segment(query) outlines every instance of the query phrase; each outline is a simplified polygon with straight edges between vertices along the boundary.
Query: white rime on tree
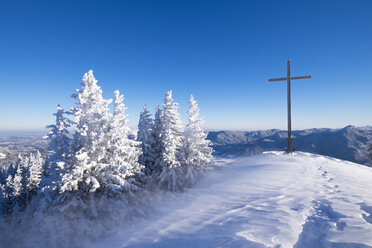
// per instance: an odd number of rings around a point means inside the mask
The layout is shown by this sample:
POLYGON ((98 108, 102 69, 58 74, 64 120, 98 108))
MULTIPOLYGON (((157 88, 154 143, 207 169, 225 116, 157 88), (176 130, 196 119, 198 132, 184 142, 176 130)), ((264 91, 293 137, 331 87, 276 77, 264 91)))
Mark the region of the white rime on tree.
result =
POLYGON ((14 173, 9 173, 3 185, 1 185, 2 193, 2 203, 1 210, 2 214, 8 215, 14 211, 21 211, 25 209, 27 205, 31 200, 34 195, 36 195, 39 188, 41 177, 43 162, 44 162, 39 151, 34 154, 31 153, 29 157, 19 155, 15 167, 12 165, 10 165, 11 169, 7 170, 11 172, 15 169, 14 173))
POLYGON ((106 189, 113 193, 116 193, 122 191, 129 191, 136 188, 135 176, 140 173, 142 167, 138 162, 139 157, 141 154, 140 143, 129 138, 131 131, 128 125, 127 115, 125 113, 126 108, 123 102, 124 98, 117 89, 116 89, 114 100, 114 110, 109 123, 106 144, 106 155, 104 163, 102 163, 100 169, 101 173, 106 174, 106 189))
POLYGON ((53 190, 57 190, 58 184, 61 180, 61 170, 63 170, 67 159, 70 154, 71 138, 68 128, 70 128, 73 123, 72 121, 64 116, 66 114, 70 114, 70 112, 65 112, 63 108, 59 104, 57 107, 57 112, 53 114, 56 118, 55 124, 46 126, 50 130, 45 138, 49 138, 48 148, 47 150, 49 155, 46 160, 46 167, 44 171, 43 180, 44 182, 42 186, 43 187, 53 190))
POLYGON ((28 170, 27 191, 29 196, 28 198, 29 200, 30 194, 36 194, 40 184, 42 172, 43 170, 43 159, 39 151, 37 151, 36 154, 30 154, 28 170))
POLYGON ((155 169, 154 165, 156 157, 155 150, 155 145, 156 139, 154 129, 154 121, 151 117, 151 115, 145 104, 142 111, 141 110, 138 127, 137 141, 141 142, 142 154, 139 158, 139 162, 145 166, 146 173, 150 173, 155 169))
POLYGON ((154 176, 153 173, 155 172, 159 172, 162 165, 161 160, 162 162, 163 143, 162 138, 163 122, 162 117, 163 119, 163 112, 160 106, 157 106, 156 108, 154 121, 152 133, 154 140, 154 142, 152 146, 152 149, 154 153, 154 161, 153 168, 147 173, 151 175, 149 176, 154 176))
POLYGON ((70 109, 74 116, 76 124, 72 147, 72 155, 69 161, 68 169, 66 167, 62 180, 62 185, 60 191, 71 191, 94 192, 101 187, 102 179, 105 175, 100 174, 98 170, 99 164, 102 163, 106 155, 106 147, 103 145, 106 141, 106 132, 110 117, 108 110, 108 106, 112 100, 105 100, 102 95, 102 91, 93 75, 93 71, 91 70, 84 75, 82 80, 81 87, 72 97, 76 100, 76 106, 70 109))
POLYGON ((178 191, 182 190, 182 171, 180 167, 181 165, 179 159, 179 151, 181 146, 182 136, 182 123, 178 111, 178 104, 173 102, 172 95, 172 91, 168 91, 166 94, 163 106, 163 111, 161 121, 161 129, 160 136, 161 140, 160 161, 158 161, 159 165, 160 172, 158 178, 159 187, 164 188, 170 191, 178 191))
POLYGON ((65 112, 63 108, 58 104, 57 108, 57 112, 53 114, 56 118, 55 124, 46 126, 46 128, 50 129, 46 137, 49 139, 48 148, 48 152, 52 154, 50 154, 49 159, 54 160, 63 160, 69 153, 70 144, 71 140, 70 135, 68 130, 73 122, 64 116, 66 114, 70 114, 70 112, 65 112))
POLYGON ((211 161, 213 149, 209 146, 211 141, 206 140, 207 134, 203 132, 202 126, 203 122, 199 115, 199 109, 197 103, 191 94, 189 102, 190 106, 188 112, 188 123, 186 126, 184 134, 182 152, 182 164, 186 171, 185 180, 187 185, 193 185, 196 181, 195 176, 211 161))
POLYGON ((19 155, 16 167, 17 169, 13 179, 12 188, 13 186, 13 195, 15 202, 15 209, 19 211, 23 210, 26 207, 27 203, 27 187, 29 164, 29 159, 28 157, 24 157, 19 155))
POLYGON ((1 210, 1 214, 5 216, 9 215, 12 213, 14 206, 15 202, 13 196, 14 195, 13 188, 14 190, 13 181, 13 176, 9 174, 7 177, 5 182, 3 186, 2 184, 2 195, 1 210))
POLYGON ((118 91, 115 92, 114 113, 110 115, 108 106, 112 100, 105 100, 102 95, 102 91, 93 75, 91 70, 84 75, 82 82, 82 89, 78 90, 78 93, 73 95, 76 100, 76 106, 70 110, 74 115, 76 124, 71 151, 72 154, 65 169, 62 181, 61 192, 71 191, 83 193, 92 193, 98 190, 110 194, 117 193, 120 191, 129 191, 137 188, 135 177, 141 170, 142 166, 138 162, 138 158, 141 152, 139 147, 139 143, 129 138, 131 131, 127 124, 127 119, 124 112, 126 108, 123 102, 123 98, 118 91))

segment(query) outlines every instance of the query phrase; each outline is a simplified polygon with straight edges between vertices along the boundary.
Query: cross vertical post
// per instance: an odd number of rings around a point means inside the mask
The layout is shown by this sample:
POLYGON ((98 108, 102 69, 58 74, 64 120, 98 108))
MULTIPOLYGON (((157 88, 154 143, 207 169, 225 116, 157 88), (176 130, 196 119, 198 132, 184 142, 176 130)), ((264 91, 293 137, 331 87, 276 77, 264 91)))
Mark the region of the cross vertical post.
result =
POLYGON ((292 153, 294 150, 292 144, 291 125, 291 89, 290 70, 290 60, 287 60, 287 108, 288 126, 288 130, 287 147, 286 152, 288 153, 292 153))
POLYGON ((292 144, 291 123, 291 80, 306 79, 311 79, 311 75, 305 76, 291 77, 290 74, 290 60, 287 60, 287 77, 283 78, 276 78, 267 80, 270 82, 279 81, 287 81, 287 107, 288 127, 288 132, 287 145, 286 152, 289 153, 295 152, 292 144))

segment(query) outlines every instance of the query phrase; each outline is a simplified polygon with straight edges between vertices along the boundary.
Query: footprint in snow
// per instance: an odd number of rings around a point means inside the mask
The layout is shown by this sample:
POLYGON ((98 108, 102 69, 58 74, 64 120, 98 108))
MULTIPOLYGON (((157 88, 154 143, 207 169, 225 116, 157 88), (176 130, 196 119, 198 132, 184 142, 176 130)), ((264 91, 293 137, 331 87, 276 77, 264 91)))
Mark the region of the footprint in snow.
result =
POLYGON ((369 206, 364 203, 360 203, 362 204, 358 204, 360 205, 360 209, 364 211, 365 213, 362 214, 363 219, 367 222, 367 223, 372 224, 372 206, 369 206))
POLYGON ((320 201, 314 201, 313 205, 315 213, 307 218, 306 222, 303 226, 303 228, 295 245, 294 244, 294 248, 315 247, 333 247, 330 238, 331 227, 335 225, 338 231, 343 231, 347 224, 342 219, 346 217, 340 213, 333 210, 331 203, 325 200, 320 201))

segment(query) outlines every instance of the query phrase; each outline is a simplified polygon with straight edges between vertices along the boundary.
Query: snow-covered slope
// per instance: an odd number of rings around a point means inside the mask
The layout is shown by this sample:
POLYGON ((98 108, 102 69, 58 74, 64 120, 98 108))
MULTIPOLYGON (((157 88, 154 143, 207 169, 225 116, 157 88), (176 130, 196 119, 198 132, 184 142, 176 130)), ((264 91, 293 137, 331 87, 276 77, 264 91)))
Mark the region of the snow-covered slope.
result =
POLYGON ((152 215, 132 225, 117 226, 116 233, 94 245, 99 247, 266 247, 372 247, 372 169, 364 166, 327 157, 299 152, 289 155, 278 152, 270 152, 235 160, 212 172, 196 186, 188 191, 177 195, 171 194, 154 207, 152 215))
MULTIPOLYGON (((367 150, 369 142, 372 140, 372 127, 360 127, 348 126, 341 129, 330 129, 329 128, 297 130, 293 131, 293 144, 296 151, 309 152, 333 157, 358 163, 364 164, 368 162, 367 150)), ((245 132, 246 131, 229 131, 209 132, 208 137, 213 143, 213 147, 216 151, 216 155, 224 156, 229 155, 250 155, 260 153, 264 151, 269 151, 276 150, 281 151, 285 150, 286 144, 287 132, 283 130, 271 129, 273 130, 265 130, 245 132)))

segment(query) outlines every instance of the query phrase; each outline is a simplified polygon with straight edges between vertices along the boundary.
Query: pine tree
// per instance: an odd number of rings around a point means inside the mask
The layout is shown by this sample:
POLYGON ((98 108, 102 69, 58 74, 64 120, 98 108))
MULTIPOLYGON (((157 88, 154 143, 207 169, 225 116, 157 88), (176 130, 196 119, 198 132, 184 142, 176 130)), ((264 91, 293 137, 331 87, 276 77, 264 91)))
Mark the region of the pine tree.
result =
MULTIPOLYGON (((12 185, 11 187, 12 181, 12 175, 8 174, 10 167, 14 167, 12 166, 14 165, 10 164, 7 171, 5 168, 1 168, 1 173, 0 192, 0 215, 6 216, 10 213, 9 211, 12 207, 8 205, 11 204, 12 190, 12 185)), ((13 169, 14 168, 10 169, 13 170, 13 169)))
POLYGON ((82 80, 81 87, 72 97, 76 100, 76 106, 70 110, 74 114, 76 125, 75 132, 73 137, 72 152, 73 154, 69 160, 69 164, 65 169, 62 181, 61 192, 69 191, 94 192, 101 187, 100 182, 100 178, 105 176, 99 174, 98 169, 100 163, 102 163, 106 155, 106 147, 102 144, 106 143, 106 134, 108 127, 110 116, 108 110, 108 106, 112 100, 105 100, 102 95, 102 91, 93 75, 93 71, 91 70, 84 75, 82 80))
POLYGON ((5 189, 6 182, 7 176, 5 169, 6 168, 1 167, 0 170, 0 206, 3 201, 3 194, 4 196, 3 192, 5 189))
POLYGON ((19 156, 16 167, 17 167, 16 173, 13 179, 12 188, 13 196, 15 199, 15 210, 20 211, 24 210, 26 208, 27 204, 27 185, 29 169, 29 158, 27 157, 19 156))
POLYGON ((29 202, 31 198, 31 197, 36 194, 38 189, 40 185, 41 177, 43 169, 43 159, 39 151, 38 150, 34 156, 34 154, 30 154, 29 164, 28 169, 28 174, 27 187, 26 185, 27 191, 27 198, 29 202))
POLYGON ((145 104, 140 114, 140 117, 138 127, 138 131, 137 140, 141 142, 142 154, 139 159, 139 162, 145 166, 145 173, 150 174, 154 169, 154 165, 156 157, 154 146, 155 146, 156 139, 154 129, 154 121, 151 117, 151 115, 145 104))
MULTIPOLYGON (((13 211, 16 201, 15 203, 14 190, 14 183, 13 185, 15 175, 16 175, 18 167, 22 158, 21 155, 18 155, 18 159, 16 163, 14 164, 10 164, 8 167, 7 171, 4 170, 4 176, 3 174, 4 180, 1 184, 1 200, 0 209, 1 215, 5 216, 9 216, 13 211)), ((23 180, 20 180, 18 177, 18 182, 23 180)))
POLYGON ((48 149, 48 153, 49 155, 46 160, 45 165, 43 176, 42 183, 43 190, 50 190, 54 191, 59 187, 58 183, 60 183, 61 179, 61 172, 64 168, 67 160, 69 159, 70 153, 71 141, 71 137, 68 128, 70 128, 73 123, 71 120, 65 117, 65 114, 71 114, 70 112, 66 112, 59 104, 57 107, 57 112, 53 114, 56 118, 55 124, 46 126, 50 130, 48 134, 45 138, 49 138, 48 149))
POLYGON ((128 125, 127 115, 125 113, 126 108, 123 102, 124 98, 117 89, 116 89, 114 100, 114 110, 108 127, 106 149, 106 155, 104 163, 100 163, 100 172, 106 174, 106 176, 104 184, 109 193, 117 193, 121 191, 129 191, 136 188, 135 176, 141 172, 142 166, 137 162, 141 153, 140 143, 134 140, 129 138, 132 133, 128 125))
POLYGON ((11 165, 7 172, 11 172, 11 173, 7 175, 6 182, 2 186, 2 194, 1 211, 3 215, 8 215, 14 211, 23 211, 31 200, 32 196, 36 195, 40 184, 43 162, 40 152, 35 153, 37 154, 32 154, 28 157, 19 155, 15 166, 11 165))
MULTIPOLYGON (((17 168, 16 169, 17 164, 16 163, 14 164, 10 164, 7 170, 6 175, 7 175, 6 177, 9 175, 11 175, 13 178, 16 172, 17 168)), ((18 160, 20 159, 20 155, 18 155, 18 160)))
POLYGON ((182 136, 182 123, 178 111, 178 104, 173 102, 172 95, 172 91, 168 91, 166 94, 163 106, 163 111, 161 119, 161 129, 160 136, 161 140, 160 149, 160 157, 158 162, 159 166, 160 172, 157 179, 158 181, 159 187, 164 188, 170 191, 178 191, 182 190, 182 171, 180 167, 181 165, 179 161, 179 150, 181 146, 182 136))
POLYGON ((186 185, 190 185, 194 184, 196 180, 195 178, 204 167, 211 161, 213 149, 209 147, 210 141, 206 140, 207 134, 203 132, 202 126, 203 122, 199 116, 199 109, 197 104, 192 95, 191 94, 189 103, 190 105, 188 112, 188 123, 185 130, 184 134, 182 152, 182 164, 186 171, 185 182, 186 185))
POLYGON ((159 167, 160 166, 161 156, 163 148, 162 140, 163 120, 163 112, 160 106, 157 106, 156 108, 154 121, 153 130, 154 143, 153 148, 155 156, 155 160, 154 165, 155 169, 159 167))
POLYGON ((71 138, 68 129, 74 123, 63 115, 67 114, 71 114, 70 112, 66 112, 58 103, 57 108, 57 112, 53 114, 56 118, 55 124, 46 126, 46 128, 50 129, 47 136, 45 137, 49 139, 48 148, 48 153, 51 155, 47 158, 52 161, 59 160, 63 160, 69 153, 71 142, 71 138))
POLYGON ((7 177, 5 169, 2 167, 0 167, 0 186, 5 184, 6 182, 6 177, 7 177))
POLYGON ((4 216, 9 216, 13 211, 15 203, 13 189, 14 188, 13 183, 13 179, 12 175, 8 175, 6 179, 6 183, 3 185, 2 194, 1 210, 1 214, 4 216))

